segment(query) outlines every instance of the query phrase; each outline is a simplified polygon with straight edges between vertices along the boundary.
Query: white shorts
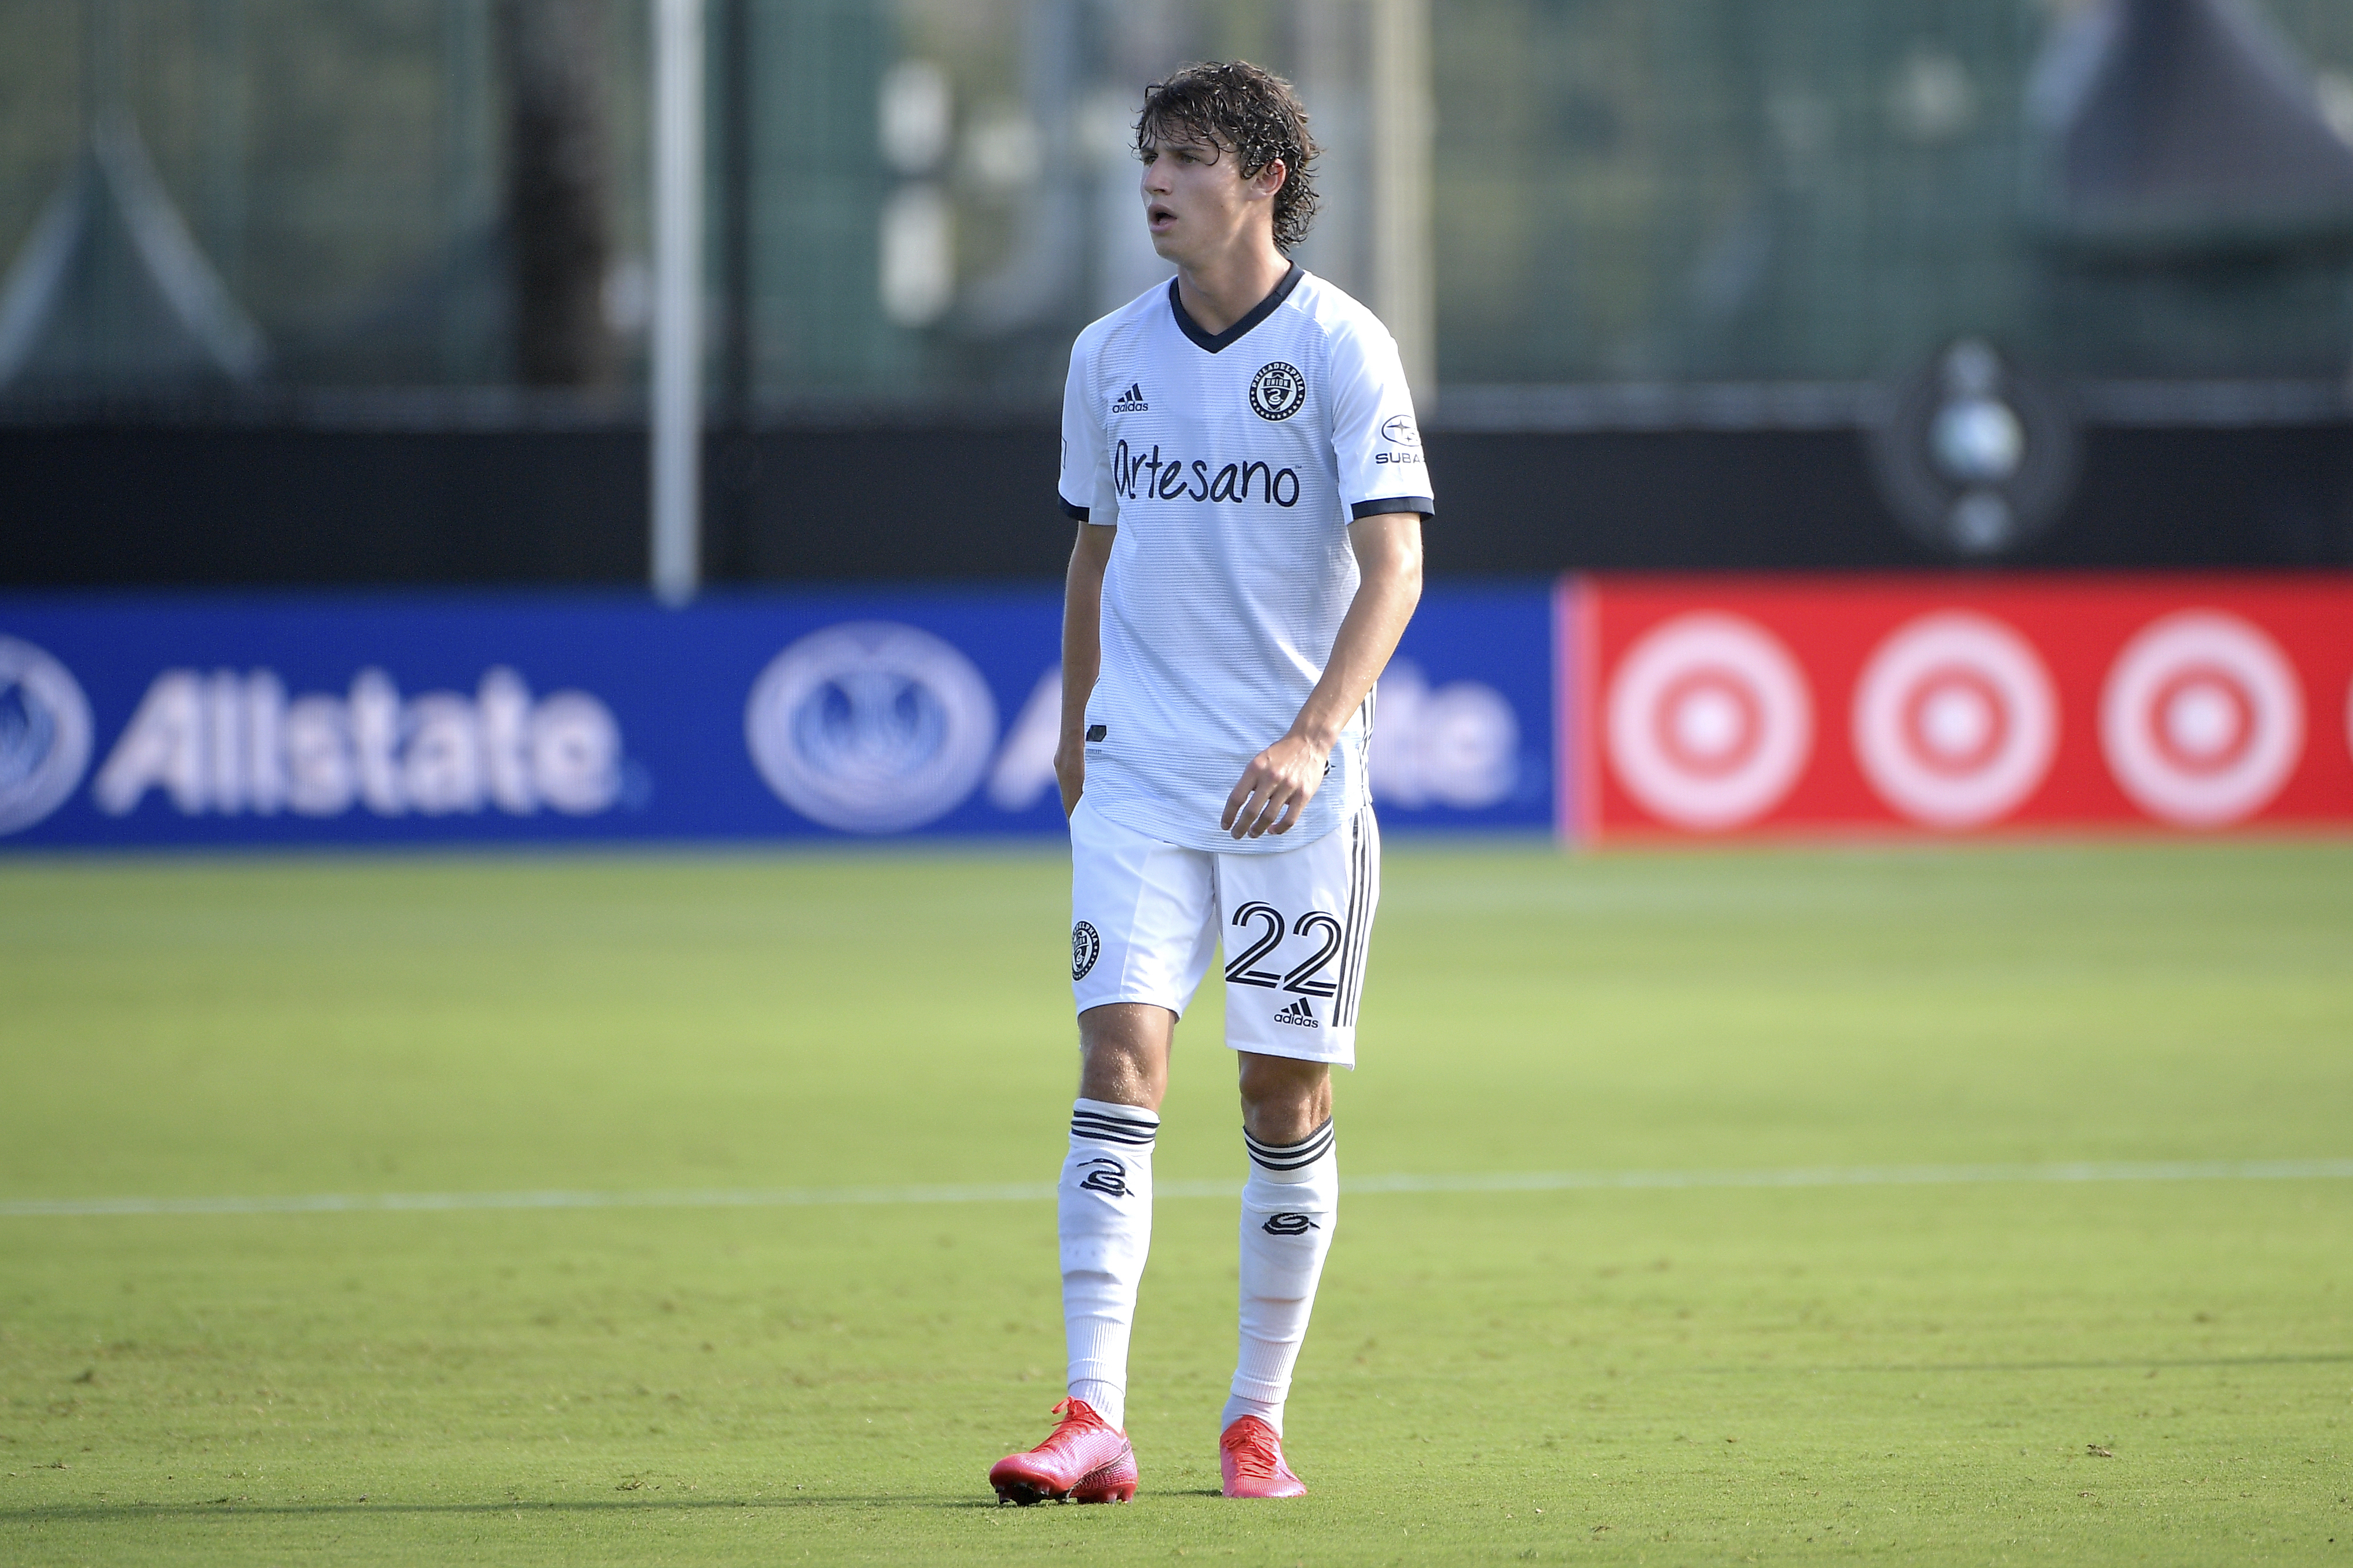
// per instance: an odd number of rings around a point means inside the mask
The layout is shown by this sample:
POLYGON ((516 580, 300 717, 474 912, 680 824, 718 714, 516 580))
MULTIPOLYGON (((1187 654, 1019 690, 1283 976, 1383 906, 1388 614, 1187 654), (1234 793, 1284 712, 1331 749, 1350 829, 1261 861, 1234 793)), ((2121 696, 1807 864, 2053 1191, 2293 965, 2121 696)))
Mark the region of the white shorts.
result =
POLYGON ((1121 1002, 1161 1005, 1182 1016, 1224 937, 1228 1046, 1239 1050, 1353 1067, 1357 1005, 1378 889, 1379 842, 1373 811, 1366 805, 1334 831, 1296 849, 1270 854, 1218 854, 1169 844, 1103 817, 1083 797, 1071 821, 1073 866, 1072 980, 1077 1011, 1121 1002))

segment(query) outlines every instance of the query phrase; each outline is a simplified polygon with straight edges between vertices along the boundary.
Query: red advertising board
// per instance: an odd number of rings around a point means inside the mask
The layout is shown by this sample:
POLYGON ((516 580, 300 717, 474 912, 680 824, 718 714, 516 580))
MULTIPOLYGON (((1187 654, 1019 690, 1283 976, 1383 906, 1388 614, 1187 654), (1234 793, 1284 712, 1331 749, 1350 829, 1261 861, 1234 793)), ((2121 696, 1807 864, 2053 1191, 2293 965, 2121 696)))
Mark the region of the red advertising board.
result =
POLYGON ((1558 607, 1562 826, 1587 842, 1693 835, 1911 831, 1940 834, 2100 827, 2211 831, 2239 827, 2353 826, 2353 574, 2282 575, 1584 576, 1564 581, 1558 607))

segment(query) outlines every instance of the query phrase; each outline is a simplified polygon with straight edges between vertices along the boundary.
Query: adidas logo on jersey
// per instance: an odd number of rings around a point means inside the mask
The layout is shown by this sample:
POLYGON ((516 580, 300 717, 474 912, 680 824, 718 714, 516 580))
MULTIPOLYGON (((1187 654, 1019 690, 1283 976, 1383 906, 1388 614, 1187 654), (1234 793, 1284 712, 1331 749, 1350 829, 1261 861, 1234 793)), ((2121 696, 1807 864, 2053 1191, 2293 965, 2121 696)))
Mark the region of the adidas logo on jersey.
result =
POLYGON ((1274 1022, 1310 1028, 1320 1028, 1320 1024, 1303 996, 1275 1015, 1274 1022))
POLYGON ((1130 387, 1112 405, 1112 412, 1115 413, 1148 411, 1150 405, 1145 400, 1140 387, 1140 383, 1132 383, 1130 387))

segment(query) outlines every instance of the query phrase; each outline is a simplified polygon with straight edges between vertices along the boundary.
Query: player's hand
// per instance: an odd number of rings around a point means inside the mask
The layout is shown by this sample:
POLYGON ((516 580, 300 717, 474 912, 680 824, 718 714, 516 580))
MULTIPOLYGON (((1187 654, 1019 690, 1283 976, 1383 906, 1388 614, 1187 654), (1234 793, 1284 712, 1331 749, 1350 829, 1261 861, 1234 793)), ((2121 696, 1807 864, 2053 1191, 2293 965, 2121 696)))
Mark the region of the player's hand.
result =
POLYGON ((1267 833, 1284 834, 1295 826, 1324 780, 1331 747, 1328 743, 1320 745, 1302 734, 1290 733, 1253 759, 1229 795, 1219 824, 1236 839, 1257 838, 1267 833))
POLYGON ((1053 769, 1059 786, 1066 819, 1073 815, 1083 790, 1085 763, 1082 742, 1066 738, 1058 747, 1053 761, 1053 769))

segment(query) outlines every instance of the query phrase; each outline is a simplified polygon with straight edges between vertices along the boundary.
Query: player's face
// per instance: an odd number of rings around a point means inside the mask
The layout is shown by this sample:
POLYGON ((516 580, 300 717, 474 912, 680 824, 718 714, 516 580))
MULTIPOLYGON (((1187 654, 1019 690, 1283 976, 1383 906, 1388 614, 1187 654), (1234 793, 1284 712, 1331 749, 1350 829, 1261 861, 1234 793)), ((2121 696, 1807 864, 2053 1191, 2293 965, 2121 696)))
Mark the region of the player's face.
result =
POLYGON ((1254 221, 1271 223, 1272 192, 1281 186, 1283 166, 1278 160, 1248 181, 1240 174, 1240 160, 1229 152, 1205 142, 1172 139, 1148 142, 1143 146, 1141 192, 1152 243, 1158 255, 1181 266, 1201 263, 1232 247, 1254 221))

